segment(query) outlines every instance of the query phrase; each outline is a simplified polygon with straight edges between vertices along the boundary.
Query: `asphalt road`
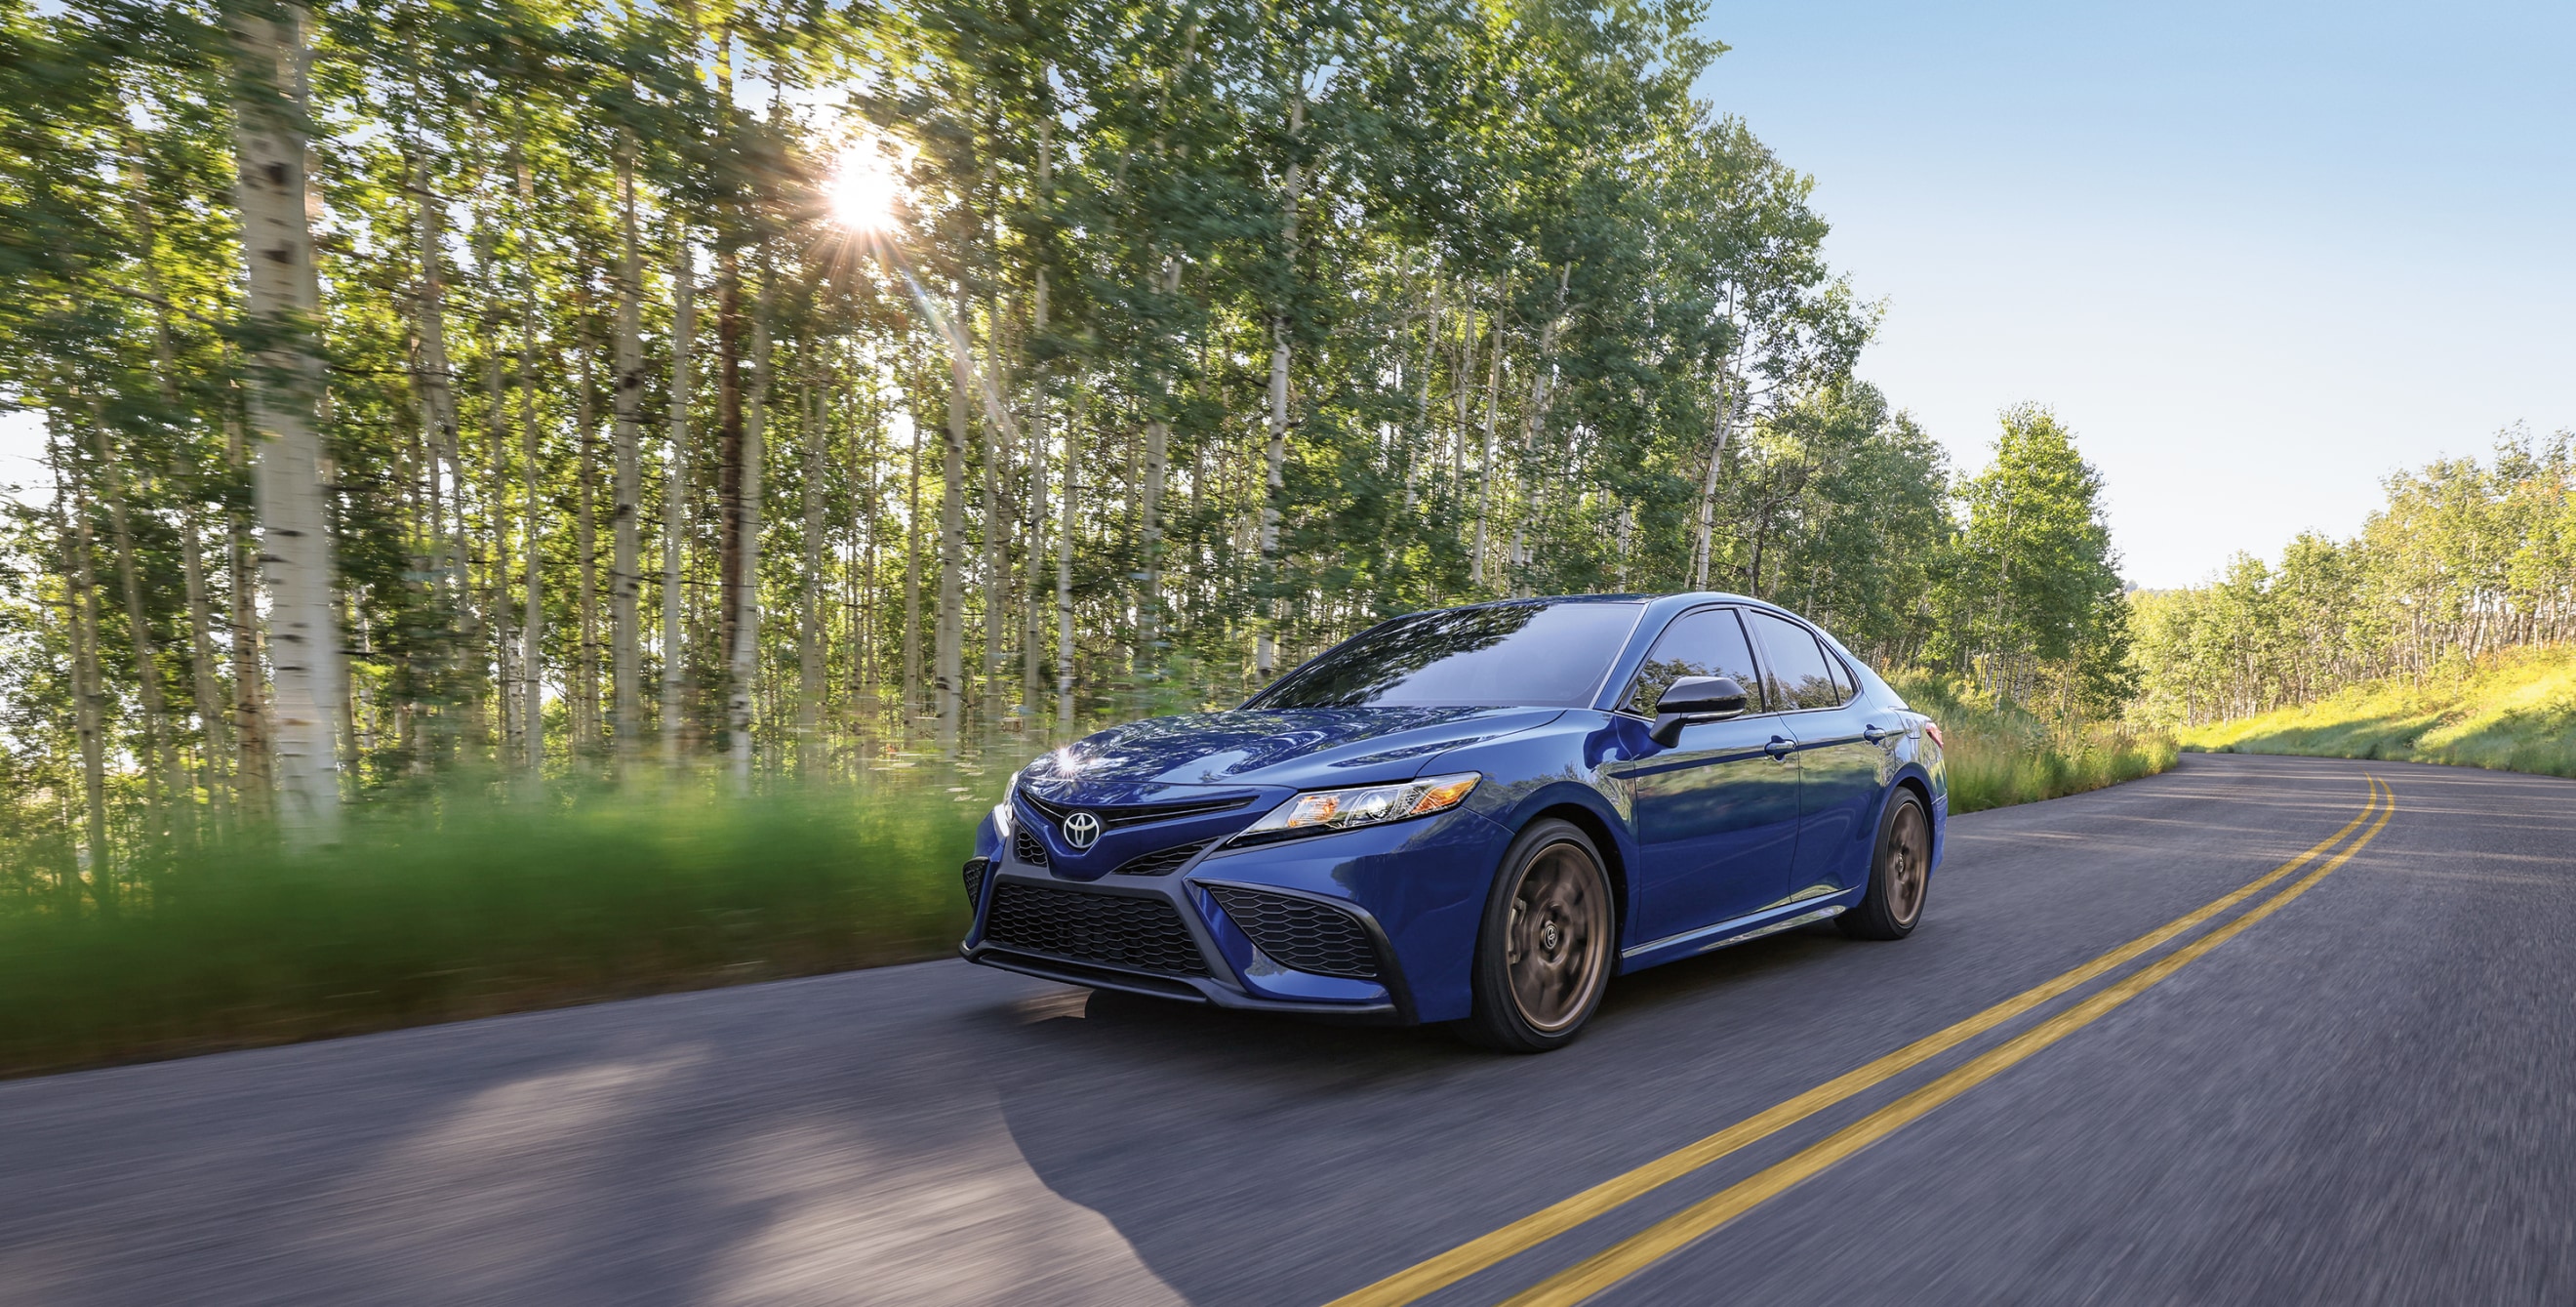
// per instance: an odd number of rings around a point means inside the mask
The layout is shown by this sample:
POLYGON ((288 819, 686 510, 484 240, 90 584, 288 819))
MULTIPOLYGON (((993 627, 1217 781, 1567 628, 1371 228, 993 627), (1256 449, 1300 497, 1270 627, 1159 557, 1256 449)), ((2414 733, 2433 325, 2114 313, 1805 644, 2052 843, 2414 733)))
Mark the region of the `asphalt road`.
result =
POLYGON ((2225 895, 2348 825, 2384 778, 2397 810, 2375 839, 2319 881, 2322 856, 2204 926, 2210 931, 2299 882, 2309 887, 2144 991, 1989 1076, 1970 1063, 2188 944, 2189 938, 1431 1294, 1435 1304, 1505 1301, 1698 1205, 1799 1165, 1844 1130, 1879 1128, 1938 1076, 1969 1079, 1951 1098, 1606 1287, 1595 1302, 2576 1304, 2576 782, 2385 763, 2191 756, 2173 773, 2100 793, 1958 819, 1924 927, 1902 944, 1852 944, 1826 930, 1785 935, 1620 981, 1584 1041, 1543 1058, 1490 1057, 1429 1031, 1344 1029, 1191 1009, 937 963, 0 1084, 0 1301, 11 1303, 1317 1303, 1350 1293, 1811 1090, 2225 895))

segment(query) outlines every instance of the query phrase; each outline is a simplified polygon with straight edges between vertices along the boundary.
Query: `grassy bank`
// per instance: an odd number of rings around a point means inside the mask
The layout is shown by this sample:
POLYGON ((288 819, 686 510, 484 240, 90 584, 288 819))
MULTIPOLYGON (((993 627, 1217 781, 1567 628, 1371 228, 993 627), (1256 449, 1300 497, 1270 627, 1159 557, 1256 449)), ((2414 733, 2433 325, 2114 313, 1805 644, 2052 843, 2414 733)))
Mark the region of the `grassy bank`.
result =
POLYGON ((2510 651, 2477 665, 2463 664, 2439 670, 2419 684, 2409 677, 2358 686, 2311 704, 2180 732, 2186 749, 2416 761, 2576 777, 2576 645, 2510 651))
POLYGON ((0 1075, 289 1041, 651 993, 936 957, 954 946, 966 915, 957 873, 997 775, 950 787, 927 779, 727 798, 712 785, 650 786, 525 802, 482 799, 406 805, 357 819, 337 847, 293 856, 253 840, 195 855, 154 877, 113 913, 36 898, 0 914, 0 1075))
POLYGON ((1941 726, 1949 749, 1951 812, 1961 813, 2036 801, 2091 790, 2161 772, 2171 767, 2178 753, 2175 741, 2160 735, 2135 733, 2105 725, 2069 727, 2045 720, 2013 704, 1992 699, 1955 680, 1916 675, 1897 678, 1896 684, 1911 706, 1932 716, 1941 726))

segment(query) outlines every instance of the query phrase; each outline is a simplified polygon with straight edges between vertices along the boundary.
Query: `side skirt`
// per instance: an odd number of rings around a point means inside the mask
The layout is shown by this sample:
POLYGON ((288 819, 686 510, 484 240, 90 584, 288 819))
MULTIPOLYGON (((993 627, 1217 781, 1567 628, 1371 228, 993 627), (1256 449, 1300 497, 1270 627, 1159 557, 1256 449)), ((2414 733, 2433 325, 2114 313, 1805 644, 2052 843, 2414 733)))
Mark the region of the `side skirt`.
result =
POLYGON ((1623 974, 1680 958, 1705 953, 1838 916, 1856 904, 1866 887, 1844 890, 1820 901, 1812 898, 1623 949, 1618 972, 1623 974))

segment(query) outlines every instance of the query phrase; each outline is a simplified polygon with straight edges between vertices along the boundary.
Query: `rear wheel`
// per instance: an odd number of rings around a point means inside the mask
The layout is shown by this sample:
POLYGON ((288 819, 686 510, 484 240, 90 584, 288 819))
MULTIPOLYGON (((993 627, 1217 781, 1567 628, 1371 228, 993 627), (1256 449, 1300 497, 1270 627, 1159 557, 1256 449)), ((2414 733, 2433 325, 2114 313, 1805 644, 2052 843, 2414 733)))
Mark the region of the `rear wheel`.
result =
POLYGON ((1899 788, 1883 816, 1869 884, 1861 903, 1835 920, 1846 937, 1869 940, 1896 940, 1908 936, 1920 919, 1927 895, 1931 845, 1929 816, 1919 797, 1909 788, 1899 788))
POLYGON ((1551 818, 1534 824, 1515 841, 1504 860, 1484 916, 1473 969, 1474 1011, 1463 1032, 1473 1042, 1502 1052, 1544 1052, 1570 1042, 1591 1017, 1604 991, 1616 945, 1616 915, 1610 884, 1597 849, 1578 827, 1551 818))

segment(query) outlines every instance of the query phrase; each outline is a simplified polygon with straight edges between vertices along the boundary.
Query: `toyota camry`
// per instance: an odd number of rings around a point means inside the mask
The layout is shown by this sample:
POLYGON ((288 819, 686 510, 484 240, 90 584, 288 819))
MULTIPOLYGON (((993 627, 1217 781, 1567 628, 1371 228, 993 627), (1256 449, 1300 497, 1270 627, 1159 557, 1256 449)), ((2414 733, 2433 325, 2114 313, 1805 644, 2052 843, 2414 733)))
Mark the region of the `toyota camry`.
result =
POLYGON ((1536 598, 1418 613, 1382 622, 1292 670, 1235 710, 1154 718, 1103 731, 1042 756, 1016 775, 981 826, 963 880, 976 915, 961 950, 970 961, 1065 982, 1235 1008, 1402 1022, 1449 1022, 1486 1047, 1534 1053, 1568 1043, 1592 1016, 1611 977, 1827 919, 1855 940, 1901 940, 1917 927, 1942 850, 1948 791, 1940 729, 1830 635, 1781 608, 1737 595, 1536 598))

